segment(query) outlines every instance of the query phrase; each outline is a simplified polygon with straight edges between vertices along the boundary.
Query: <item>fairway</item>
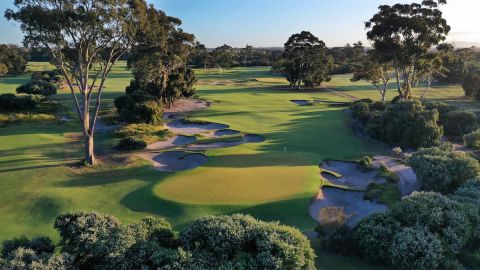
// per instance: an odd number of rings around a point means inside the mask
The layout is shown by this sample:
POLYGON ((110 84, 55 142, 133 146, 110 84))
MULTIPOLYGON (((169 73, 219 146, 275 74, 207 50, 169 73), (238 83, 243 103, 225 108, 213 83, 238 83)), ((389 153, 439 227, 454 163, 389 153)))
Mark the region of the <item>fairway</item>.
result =
MULTIPOLYGON (((127 168, 104 168, 95 173, 78 173, 66 167, 64 158, 81 158, 81 151, 72 151, 65 136, 72 132, 79 132, 80 128, 75 121, 64 124, 54 122, 13 124, 1 129, 0 140, 0 183, 1 187, 0 212, 1 240, 20 235, 34 236, 45 234, 57 238, 51 225, 55 216, 63 212, 83 209, 109 213, 117 216, 125 222, 130 222, 146 215, 163 215, 177 227, 183 227, 190 221, 203 215, 240 212, 248 213, 265 220, 277 220, 310 231, 316 223, 308 216, 308 204, 320 186, 319 170, 318 166, 323 159, 357 159, 367 152, 367 145, 353 134, 345 124, 347 117, 342 108, 329 107, 325 105, 299 106, 289 101, 296 99, 320 99, 332 101, 347 101, 323 91, 297 91, 287 88, 284 80, 272 74, 268 68, 239 68, 222 72, 217 70, 197 70, 199 81, 197 87, 199 97, 213 102, 210 109, 193 113, 192 118, 226 124, 233 129, 248 133, 260 134, 266 138, 266 142, 206 151, 210 162, 199 168, 191 171, 172 173, 154 171, 146 161, 127 168)), ((111 107, 113 98, 121 94, 131 77, 123 62, 116 67, 107 86, 104 106, 111 107)), ((97 136, 98 151, 106 151, 114 145, 113 139, 106 134, 97 136)), ((2 79, 1 89, 12 93, 16 87, 9 77, 2 79)), ((53 97, 70 107, 69 93, 63 92, 53 97)))

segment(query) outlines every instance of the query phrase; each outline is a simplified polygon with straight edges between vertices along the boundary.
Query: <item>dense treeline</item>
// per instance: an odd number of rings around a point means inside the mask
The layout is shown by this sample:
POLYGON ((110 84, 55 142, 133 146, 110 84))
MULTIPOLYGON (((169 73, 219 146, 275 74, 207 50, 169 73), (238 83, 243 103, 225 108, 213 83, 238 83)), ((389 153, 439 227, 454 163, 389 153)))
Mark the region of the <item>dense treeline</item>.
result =
POLYGON ((76 212, 57 216, 54 225, 60 236, 58 247, 47 237, 40 237, 32 239, 21 237, 4 242, 1 257, 1 269, 54 269, 58 270, 117 269, 236 269, 315 269, 314 264, 315 255, 306 237, 296 229, 276 223, 262 222, 248 216, 241 215, 210 217, 204 217, 194 222, 181 232, 174 231, 169 223, 163 218, 147 217, 134 224, 124 225, 115 217, 89 212, 76 212))

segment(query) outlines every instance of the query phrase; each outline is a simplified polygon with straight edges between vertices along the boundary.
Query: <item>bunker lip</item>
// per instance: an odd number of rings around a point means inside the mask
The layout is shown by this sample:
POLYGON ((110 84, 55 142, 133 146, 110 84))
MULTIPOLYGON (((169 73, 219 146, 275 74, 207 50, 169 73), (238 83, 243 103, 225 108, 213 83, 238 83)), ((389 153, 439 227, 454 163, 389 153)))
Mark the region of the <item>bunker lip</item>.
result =
POLYGON ((146 149, 149 150, 160 150, 182 146, 191 144, 195 142, 197 137, 191 136, 178 135, 163 141, 158 142, 148 145, 146 149))
POLYGON ((230 127, 227 125, 221 124, 208 122, 206 123, 184 123, 184 119, 178 119, 172 121, 167 124, 167 126, 173 133, 180 134, 192 135, 201 133, 205 133, 211 131, 228 129, 230 127))
POLYGON ((302 106, 306 106, 311 105, 309 101, 307 100, 290 100, 291 102, 296 104, 297 105, 302 106))
POLYGON ((191 153, 183 151, 168 151, 159 154, 157 153, 145 153, 141 154, 142 157, 148 160, 152 161, 153 166, 155 170, 159 171, 170 172, 176 172, 181 171, 192 170, 201 166, 208 162, 209 158, 205 155, 200 153, 191 153))
POLYGON ((323 187, 319 192, 316 199, 312 201, 309 207, 309 213, 312 218, 318 221, 320 221, 319 213, 322 208, 331 207, 341 207, 347 215, 347 226, 353 227, 364 218, 372 214, 380 212, 384 212, 389 209, 386 205, 366 200, 363 199, 365 192, 357 191, 347 191, 336 188, 323 187))
POLYGON ((235 147, 244 144, 260 143, 265 141, 265 138, 263 136, 256 134, 247 134, 243 136, 243 139, 239 140, 232 141, 216 142, 207 143, 190 145, 186 147, 188 150, 195 151, 203 151, 213 149, 226 148, 235 147))
POLYGON ((322 171, 321 176, 329 181, 333 184, 341 186, 345 186, 349 188, 363 190, 367 189, 368 183, 374 182, 380 184, 385 183, 386 179, 378 177, 377 176, 378 173, 376 169, 365 171, 361 170, 360 166, 356 162, 342 161, 330 160, 326 160, 320 165, 320 169, 337 173, 341 175, 340 177, 336 177, 330 173, 322 171))

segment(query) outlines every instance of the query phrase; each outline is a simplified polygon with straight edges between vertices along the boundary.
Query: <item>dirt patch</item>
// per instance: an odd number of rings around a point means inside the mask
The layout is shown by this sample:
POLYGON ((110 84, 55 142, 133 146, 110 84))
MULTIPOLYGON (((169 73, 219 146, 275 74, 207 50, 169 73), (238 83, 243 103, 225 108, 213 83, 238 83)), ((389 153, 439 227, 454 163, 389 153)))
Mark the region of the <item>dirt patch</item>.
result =
POLYGON ((168 151, 170 152, 156 153, 144 153, 140 154, 141 157, 150 161, 152 161, 152 164, 155 170, 169 172, 175 172, 180 171, 191 170, 201 166, 208 162, 208 157, 202 154, 198 153, 190 153, 183 151, 168 151))
POLYGON ((176 134, 192 135, 197 134, 209 132, 209 131, 222 130, 229 128, 229 126, 227 125, 215 123, 186 123, 181 119, 176 119, 178 120, 174 120, 167 124, 167 126, 170 130, 172 132, 176 134))
POLYGON ((321 176, 336 185, 343 186, 352 189, 365 190, 370 182, 374 182, 380 184, 387 182, 384 178, 377 177, 377 170, 370 170, 366 171, 362 170, 360 166, 356 162, 352 162, 338 161, 328 160, 330 161, 325 161, 319 166, 323 170, 334 172, 339 174, 335 176, 331 173, 325 171, 321 172, 321 176))
POLYGON ((420 185, 418 181, 417 177, 412 168, 400 163, 395 159, 391 157, 385 156, 375 156, 374 159, 373 165, 378 168, 383 165, 388 168, 388 169, 399 177, 399 181, 397 185, 402 195, 403 196, 407 196, 415 191, 420 189, 420 185))
POLYGON ((168 139, 167 140, 158 142, 148 145, 146 149, 149 150, 162 150, 187 145, 194 143, 195 143, 196 139, 196 137, 192 136, 187 136, 179 135, 168 139))
POLYGON ((240 133, 240 131, 228 129, 223 129, 225 130, 218 130, 214 132, 214 136, 217 137, 221 137, 226 136, 235 135, 240 133))
POLYGON ((362 219, 374 213, 383 212, 387 211, 388 209, 387 205, 369 201, 363 199, 365 192, 347 191, 335 188, 328 188, 324 187, 319 192, 316 199, 310 204, 309 211, 311 217, 318 221, 319 219, 319 214, 321 209, 327 207, 342 207, 348 217, 347 220, 347 226, 353 227, 362 219))

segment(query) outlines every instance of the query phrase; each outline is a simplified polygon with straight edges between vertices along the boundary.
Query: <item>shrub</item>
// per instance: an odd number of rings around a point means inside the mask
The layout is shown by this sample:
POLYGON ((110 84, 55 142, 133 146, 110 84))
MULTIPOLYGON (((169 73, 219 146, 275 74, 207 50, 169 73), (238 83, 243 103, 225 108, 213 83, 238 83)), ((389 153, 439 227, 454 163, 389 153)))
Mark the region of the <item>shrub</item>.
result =
POLYGON ((321 209, 318 215, 318 219, 320 220, 319 225, 316 227, 316 231, 321 234, 332 234, 338 230, 346 224, 347 216, 345 213, 343 208, 339 207, 326 207, 321 209))
MULTIPOLYGON (((310 246, 309 242, 303 234, 295 229, 275 223, 265 223, 244 215, 232 215, 234 216, 206 217, 196 221, 180 235, 182 246, 197 256, 203 257, 203 269, 219 269, 240 262, 248 265, 242 269, 314 269, 314 253, 310 246)), ((226 269, 236 269, 227 267, 226 269)))
POLYGON ((469 148, 478 149, 480 149, 480 129, 476 130, 471 132, 471 133, 464 135, 463 140, 464 138, 464 145, 469 148))
POLYGON ((403 228, 397 233, 393 239, 392 244, 389 248, 389 254, 392 264, 401 269, 409 270, 412 269, 425 270, 438 269, 444 258, 441 241, 433 234, 426 229, 420 226, 412 227, 403 228))
POLYGON ((138 94, 134 95, 126 95, 116 98, 114 102, 117 110, 121 119, 130 123, 144 123, 154 125, 159 125, 163 124, 163 111, 162 106, 160 102, 156 101, 154 97, 139 95, 138 94))
POLYGON ((147 147, 147 143, 145 141, 138 137, 132 136, 127 136, 129 137, 122 138, 117 145, 117 148, 121 150, 127 151, 132 150, 142 150, 146 148, 147 147))
POLYGON ((382 119, 379 127, 381 140, 393 146, 399 146, 403 148, 411 148, 426 147, 438 145, 443 134, 442 128, 438 124, 438 113, 436 110, 430 111, 425 109, 423 105, 418 101, 401 101, 389 107, 382 115, 382 119))
POLYGON ((422 186, 422 190, 431 191, 436 191, 444 193, 449 193, 455 190, 466 181, 476 177, 480 171, 480 166, 477 160, 467 155, 466 153, 456 152, 449 146, 441 146, 443 147, 438 147, 423 149, 415 153, 409 158, 408 163, 412 168, 416 174, 422 186))
POLYGON ((453 106, 443 102, 425 102, 424 105, 426 110, 437 110, 439 114, 439 121, 441 125, 444 125, 448 114, 456 110, 456 107, 453 106))
POLYGON ((351 108, 353 116, 356 119, 363 123, 365 123, 369 120, 370 120, 371 115, 370 104, 366 102, 356 102, 358 103, 354 103, 351 108))
POLYGON ((469 73, 466 77, 463 84, 463 88, 466 96, 472 98, 476 100, 480 100, 480 71, 476 70, 474 70, 470 72, 469 73))
POLYGON ((359 162, 359 167, 366 171, 373 169, 373 166, 372 162, 373 162, 372 158, 368 156, 364 156, 359 162))
POLYGON ((378 171, 378 176, 381 177, 386 178, 386 180, 390 183, 396 184, 397 183, 401 180, 400 179, 398 175, 388 169, 385 165, 381 165, 381 166, 378 171))
POLYGON ((445 135, 452 137, 460 137, 466 134, 470 133, 474 131, 479 127, 476 115, 474 113, 465 111, 455 111, 447 114, 444 126, 445 135))
POLYGON ((17 96, 13 94, 3 94, 1 95, 0 96, 0 111, 22 111, 34 109, 37 105, 38 101, 38 98, 34 96, 28 95, 30 96, 17 96))
POLYGON ((390 262, 389 257, 390 255, 388 251, 391 245, 396 232, 400 229, 401 224, 388 214, 380 213, 378 214, 374 214, 366 218, 358 223, 353 232, 353 236, 361 254, 368 260, 373 262, 386 264, 390 262))
POLYGON ((148 135, 153 135, 160 132, 164 131, 164 127, 162 126, 157 126, 145 124, 129 124, 129 125, 122 127, 118 129, 114 132, 116 136, 121 137, 135 136, 148 135))
POLYGON ((437 236, 441 242, 443 252, 449 259, 458 254, 471 238, 473 230, 472 223, 464 208, 461 204, 438 193, 428 192, 416 192, 411 195, 404 198, 392 212, 392 216, 404 227, 414 227, 418 226, 426 228, 429 232, 437 236))
POLYGON ((40 80, 34 83, 31 82, 20 86, 19 86, 16 91, 18 93, 37 95, 48 96, 55 95, 57 92, 57 88, 58 88, 56 84, 48 81, 47 81, 40 80))

